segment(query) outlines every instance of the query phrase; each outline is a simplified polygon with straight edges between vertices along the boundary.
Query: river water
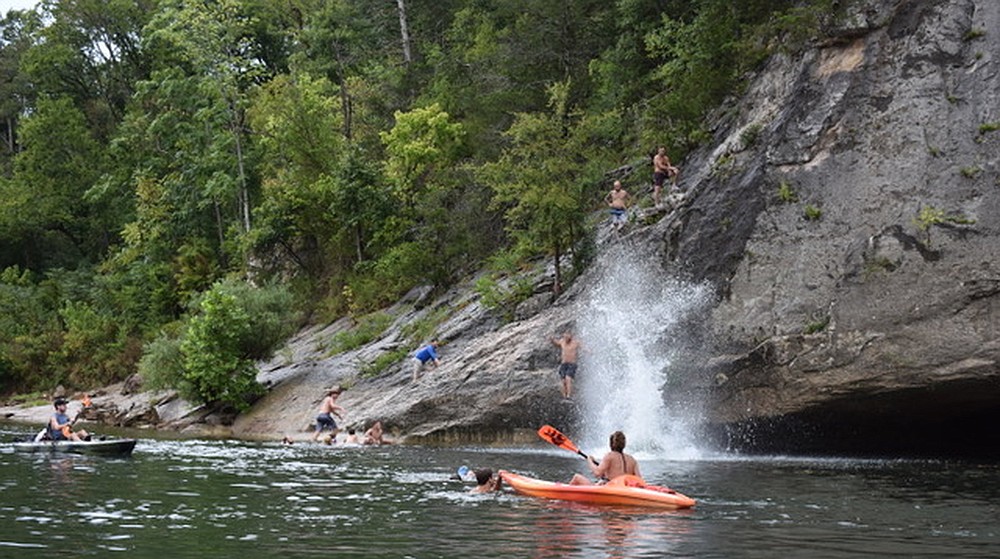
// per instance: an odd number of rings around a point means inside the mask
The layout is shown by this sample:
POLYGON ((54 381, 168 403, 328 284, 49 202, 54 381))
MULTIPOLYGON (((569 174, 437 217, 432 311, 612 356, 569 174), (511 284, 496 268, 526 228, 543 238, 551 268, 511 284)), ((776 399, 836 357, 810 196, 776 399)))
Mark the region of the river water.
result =
MULTIPOLYGON (((1000 464, 939 461, 878 460, 710 455, 678 461, 639 456, 647 480, 672 487, 699 500, 694 510, 668 512, 592 506, 518 496, 508 488, 498 494, 469 495, 469 483, 450 479, 459 466, 504 468, 544 479, 564 480, 586 467, 576 455, 543 444, 529 448, 439 448, 412 446, 369 448, 192 440, 140 440, 131 458, 21 454, 0 445, 0 558, 118 556, 134 558, 215 557, 515 558, 794 557, 824 558, 875 557, 1000 557, 1000 464)), ((9 426, 0 429, 4 441, 25 431, 9 426)))

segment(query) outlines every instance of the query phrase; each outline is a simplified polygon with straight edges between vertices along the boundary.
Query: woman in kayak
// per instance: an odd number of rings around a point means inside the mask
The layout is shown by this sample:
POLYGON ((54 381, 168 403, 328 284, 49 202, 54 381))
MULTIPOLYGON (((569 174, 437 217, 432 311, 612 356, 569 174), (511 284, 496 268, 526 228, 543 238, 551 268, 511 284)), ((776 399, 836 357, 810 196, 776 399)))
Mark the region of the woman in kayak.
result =
MULTIPOLYGON (((591 459, 586 462, 593 473, 598 479, 597 484, 603 484, 620 476, 628 474, 641 477, 637 461, 634 457, 623 452, 626 444, 626 437, 621 431, 615 431, 610 437, 609 443, 611 450, 601 459, 599 466, 591 459)), ((595 484, 581 474, 575 474, 569 484, 578 485, 592 485, 595 484)))

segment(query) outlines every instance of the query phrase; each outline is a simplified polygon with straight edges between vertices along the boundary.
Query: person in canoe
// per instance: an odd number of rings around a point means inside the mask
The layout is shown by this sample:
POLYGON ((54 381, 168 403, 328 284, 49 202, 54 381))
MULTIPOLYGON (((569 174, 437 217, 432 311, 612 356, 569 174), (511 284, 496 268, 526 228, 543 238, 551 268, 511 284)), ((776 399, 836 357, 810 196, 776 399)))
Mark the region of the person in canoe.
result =
POLYGON ((334 386, 328 392, 321 404, 319 413, 316 418, 316 426, 313 441, 317 441, 320 437, 323 431, 328 430, 332 431, 331 437, 335 437, 339 429, 333 417, 335 414, 338 418, 343 419, 343 414, 347 411, 343 408, 335 403, 342 391, 341 386, 334 386))
POLYGON ((495 492, 500 490, 501 483, 501 479, 499 475, 494 475, 493 471, 489 468, 474 469, 474 473, 477 483, 475 487, 469 490, 469 493, 475 494, 495 492))
MULTIPOLYGON (((593 460, 586 460, 594 476, 598 478, 597 484, 602 484, 623 475, 630 475, 641 477, 638 464, 634 457, 624 452, 626 437, 620 430, 610 434, 609 444, 611 449, 601 460, 599 465, 595 465, 593 460)), ((578 485, 592 485, 595 483, 580 474, 575 474, 569 484, 578 485)))
POLYGON ((64 397, 57 397, 54 401, 54 405, 55 411, 49 422, 48 429, 48 436, 52 441, 69 440, 76 441, 89 440, 90 436, 85 430, 73 431, 72 427, 75 420, 71 420, 66 413, 68 402, 64 397))

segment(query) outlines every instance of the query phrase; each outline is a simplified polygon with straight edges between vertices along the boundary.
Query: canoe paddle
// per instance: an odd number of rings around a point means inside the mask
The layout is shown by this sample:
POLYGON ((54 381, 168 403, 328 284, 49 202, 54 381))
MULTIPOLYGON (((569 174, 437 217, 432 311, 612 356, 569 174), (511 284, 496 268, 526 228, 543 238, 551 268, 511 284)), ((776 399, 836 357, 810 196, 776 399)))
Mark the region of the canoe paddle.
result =
POLYGON ((592 461, 595 465, 599 465, 599 461, 584 453, 567 437, 562 433, 550 425, 543 425, 538 431, 538 435, 543 439, 552 444, 564 449, 578 454, 585 459, 592 461))

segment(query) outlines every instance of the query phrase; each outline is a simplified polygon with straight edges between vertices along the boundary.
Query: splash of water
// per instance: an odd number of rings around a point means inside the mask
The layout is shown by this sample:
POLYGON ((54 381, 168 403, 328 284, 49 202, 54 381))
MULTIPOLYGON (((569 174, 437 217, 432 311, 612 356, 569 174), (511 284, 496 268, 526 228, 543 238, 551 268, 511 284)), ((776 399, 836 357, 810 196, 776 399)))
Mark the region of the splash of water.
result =
POLYGON ((663 388, 669 379, 671 364, 684 333, 677 325, 683 318, 709 304, 712 296, 708 286, 690 284, 666 277, 653 258, 625 249, 620 249, 604 258, 605 265, 576 324, 582 348, 580 381, 577 388, 584 419, 583 443, 590 448, 607 449, 608 434, 619 429, 627 434, 629 452, 671 458, 698 458, 702 453, 695 444, 686 417, 670 414, 664 402, 663 388))

